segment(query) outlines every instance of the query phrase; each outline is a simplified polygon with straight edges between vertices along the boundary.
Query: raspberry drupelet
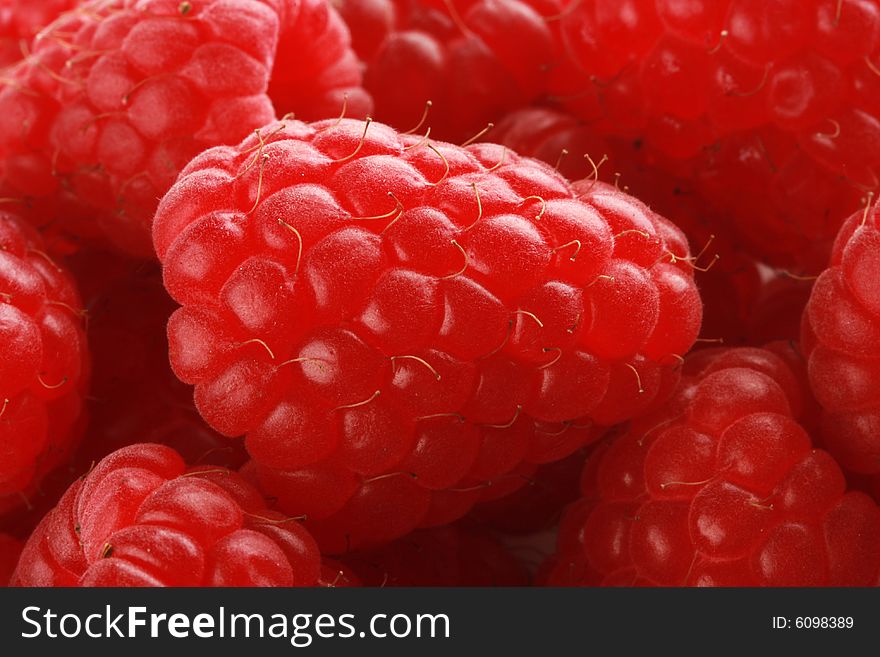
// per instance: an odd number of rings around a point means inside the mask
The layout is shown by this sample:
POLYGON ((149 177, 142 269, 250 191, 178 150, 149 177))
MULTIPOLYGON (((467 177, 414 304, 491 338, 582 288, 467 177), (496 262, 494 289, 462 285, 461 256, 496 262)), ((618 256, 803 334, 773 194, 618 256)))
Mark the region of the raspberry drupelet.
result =
POLYGON ((815 273, 823 266, 840 223, 857 208, 866 191, 880 187, 880 4, 874 0, 569 0, 560 21, 566 48, 581 70, 582 82, 565 90, 563 103, 605 133, 640 141, 643 155, 695 182, 698 190, 733 225, 751 250, 773 265, 815 273))
POLYGON ((0 211, 0 370, 0 515, 25 503, 30 492, 49 471, 67 458, 78 440, 83 402, 88 381, 89 363, 81 303, 71 276, 49 256, 39 235, 34 229, 12 214, 0 211))
POLYGON ((298 521, 268 510, 261 495, 237 474, 214 466, 189 469, 174 449, 156 444, 136 444, 112 453, 68 489, 56 507, 46 516, 25 545, 11 583, 15 586, 308 586, 317 584, 321 568, 320 554, 314 540, 298 521))
POLYGON ((41 223, 67 216, 67 229, 77 237, 102 238, 129 253, 150 257, 150 223, 157 203, 187 161, 207 147, 235 142, 276 115, 267 91, 278 39, 279 19, 273 0, 187 0, 94 0, 62 15, 35 38, 30 55, 6 73, 0 92, 0 184, 6 196, 19 199, 32 220, 41 223))
POLYGON ((430 102, 428 122, 436 139, 459 142, 471 137, 510 111, 529 104, 544 94, 549 84, 549 71, 561 55, 560 40, 554 36, 553 26, 543 18, 561 12, 561 0, 339 0, 338 7, 351 28, 355 49, 365 65, 365 85, 376 101, 376 118, 403 131, 417 125, 430 102))
POLYGON ((464 514, 476 500, 501 496, 523 484, 536 464, 561 459, 593 439, 596 425, 611 425, 648 410, 672 392, 678 364, 697 336, 702 311, 683 234, 634 198, 599 182, 579 195, 553 168, 490 143, 459 147, 400 133, 373 121, 337 120, 306 124, 291 120, 269 125, 237 147, 211 149, 193 160, 159 206, 153 235, 169 293, 181 306, 167 327, 172 368, 185 383, 194 384, 196 405, 208 423, 226 436, 244 435, 252 461, 245 470, 286 513, 305 516, 328 554, 396 538, 417 527, 444 524, 464 514))
POLYGON ((866 494, 847 491, 842 469, 828 453, 814 447, 800 420, 807 397, 805 382, 786 365, 787 345, 774 343, 767 347, 706 350, 694 353, 685 365, 681 385, 666 409, 634 422, 624 434, 597 447, 584 469, 582 483, 583 498, 568 509, 560 525, 557 554, 547 566, 547 582, 552 585, 743 586, 875 586, 880 568, 880 510, 866 494))
POLYGON ((31 41, 38 32, 63 12, 73 8, 80 0, 0 0, 0 68, 16 63, 29 52, 31 41))
POLYGON ((880 211, 875 203, 856 213, 847 220, 837 237, 829 266, 815 282, 802 322, 802 345, 807 356, 810 385, 821 408, 821 434, 824 445, 848 471, 864 475, 880 475, 880 394, 877 387, 880 377, 880 299, 878 283, 880 268, 880 211))

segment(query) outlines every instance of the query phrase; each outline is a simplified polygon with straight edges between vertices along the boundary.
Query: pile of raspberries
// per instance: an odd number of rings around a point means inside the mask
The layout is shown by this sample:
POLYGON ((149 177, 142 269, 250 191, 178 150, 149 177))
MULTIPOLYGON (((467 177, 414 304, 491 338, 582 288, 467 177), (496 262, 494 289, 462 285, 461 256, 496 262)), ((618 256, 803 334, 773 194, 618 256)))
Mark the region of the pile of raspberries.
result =
POLYGON ((0 583, 21 586, 876 586, 880 579, 880 0, 0 0, 0 583))

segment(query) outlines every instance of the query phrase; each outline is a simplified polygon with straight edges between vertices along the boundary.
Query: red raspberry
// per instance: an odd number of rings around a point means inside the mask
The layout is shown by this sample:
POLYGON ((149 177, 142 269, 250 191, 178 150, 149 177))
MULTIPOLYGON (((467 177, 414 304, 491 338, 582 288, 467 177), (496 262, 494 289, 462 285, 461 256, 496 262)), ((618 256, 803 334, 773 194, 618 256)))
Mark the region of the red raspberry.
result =
POLYGON ((9 535, 0 533, 0 587, 5 587, 9 582, 16 565, 23 546, 21 542, 9 535))
POLYGON ((71 277, 46 254, 45 247, 36 231, 11 214, 0 211, 0 369, 0 514, 21 504, 23 495, 27 495, 45 474, 65 460, 78 439, 78 421, 87 384, 89 364, 80 300, 71 277))
POLYGON ((558 553, 548 578, 551 584, 758 586, 874 585, 880 570, 880 508, 861 492, 845 492, 845 479, 838 465, 828 453, 813 447, 806 431, 798 422, 805 395, 796 376, 779 356, 767 349, 741 348, 698 352, 689 360, 677 394, 663 412, 633 423, 628 432, 596 452, 583 473, 583 499, 568 510, 560 528, 558 553))
POLYGON ((267 509, 261 495, 236 474, 215 467, 187 469, 181 457, 171 448, 153 444, 137 444, 112 453, 67 491, 56 508, 47 515, 26 544, 11 584, 19 586, 302 586, 316 585, 320 570, 320 556, 314 540, 300 524, 267 509))
POLYGON ((731 219, 748 245, 774 265, 814 268, 824 263, 830 244, 842 220, 856 208, 865 190, 880 187, 880 4, 874 0, 692 0, 570 0, 561 25, 568 50, 585 75, 579 93, 571 93, 573 108, 603 132, 641 140, 644 152, 664 161, 696 183, 700 193, 731 219))
POLYGON ((182 380, 196 386, 195 401, 205 420, 224 435, 245 435, 254 476, 288 514, 307 515, 329 553, 401 536, 418 526, 445 524, 462 515, 479 498, 499 496, 523 484, 534 464, 561 459, 592 439, 591 425, 620 422, 661 402, 677 378, 676 357, 689 351, 699 329, 701 308, 681 232, 636 200, 600 183, 577 199, 567 182, 548 166, 493 145, 479 144, 463 148, 398 133, 381 124, 345 120, 305 124, 294 121, 271 125, 236 148, 215 148, 194 160, 162 202, 153 227, 167 291, 183 306, 169 321, 171 365, 182 380))
POLYGON ((19 61, 29 50, 31 41, 36 34, 63 12, 68 10, 78 4, 78 0, 0 0, 0 67, 4 67, 19 61))
POLYGON ((880 297, 877 284, 879 263, 877 247, 880 242, 880 213, 876 205, 851 216, 841 229, 833 250, 830 266, 816 280, 803 319, 802 341, 808 360, 810 385, 822 409, 822 436, 824 444, 846 469, 863 474, 880 474, 880 394, 876 385, 880 380, 880 363, 877 358, 880 335, 880 297))
POLYGON ((543 94, 549 83, 548 71, 559 56, 558 43, 543 16, 557 14, 562 9, 560 0, 340 0, 337 5, 352 30, 355 49, 366 64, 365 85, 376 100, 376 117, 402 131, 420 124, 428 100, 433 104, 426 122, 435 138, 456 142, 466 140, 509 111, 528 104, 543 94))
POLYGON ((374 586, 526 586, 530 579, 523 565, 489 532, 452 526, 419 530, 388 545, 366 552, 356 553, 344 559, 344 564, 354 572, 363 585, 374 586))
POLYGON ((211 464, 237 469, 247 460, 243 445, 218 434, 206 425, 194 407, 191 390, 174 376, 168 361, 168 346, 165 328, 169 317, 176 306, 163 288, 159 264, 152 261, 129 260, 113 254, 87 248, 68 260, 78 283, 88 315, 88 336, 93 365, 89 410, 90 418, 86 437, 75 459, 84 470, 112 452, 135 442, 159 443, 172 447, 190 464, 211 464))
MULTIPOLYGON (((0 173, 6 193, 29 204, 48 198, 93 209, 93 213, 79 212, 67 227, 78 237, 104 236, 120 248, 144 256, 151 256, 149 227, 157 202, 189 159, 209 146, 236 142, 275 114, 266 92, 277 41, 279 18, 270 1, 216 0, 95 0, 63 15, 35 39, 32 55, 8 72, 0 96, 0 173)), ((49 220, 58 218, 49 207, 49 220)))
POLYGON ((280 10, 282 19, 277 53, 268 92, 279 115, 293 113, 299 119, 309 121, 339 116, 341 112, 352 118, 364 118, 372 111, 372 99, 362 87, 361 65, 352 47, 348 27, 328 0, 281 0, 280 10))
POLYGON ((703 333, 728 344, 738 344, 746 341, 753 309, 762 284, 757 262, 743 252, 725 227, 717 221, 716 212, 694 193, 692 181, 670 174, 664 167, 647 163, 637 142, 601 135, 595 127, 561 111, 539 107, 530 107, 510 113, 491 131, 492 138, 521 154, 537 158, 554 165, 570 180, 586 180, 588 186, 597 178, 612 182, 639 198, 656 211, 671 220, 685 232, 693 249, 704 254, 699 263, 695 263, 695 277, 704 301, 703 333))

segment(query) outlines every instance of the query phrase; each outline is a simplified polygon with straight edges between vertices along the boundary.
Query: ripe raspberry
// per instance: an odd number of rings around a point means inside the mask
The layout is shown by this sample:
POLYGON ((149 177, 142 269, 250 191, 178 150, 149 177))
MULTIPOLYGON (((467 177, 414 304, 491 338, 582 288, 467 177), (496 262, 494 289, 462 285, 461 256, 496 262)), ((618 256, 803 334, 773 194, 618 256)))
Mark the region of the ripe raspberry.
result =
POLYGON ((782 348, 773 344, 773 350, 752 348, 698 351, 689 359, 678 391, 667 408, 649 418, 634 422, 628 432, 596 451, 583 472, 583 499, 568 510, 560 528, 559 549, 548 578, 551 584, 754 586, 875 585, 880 569, 880 508, 864 493, 845 491, 844 475, 829 453, 812 447, 808 434, 798 422, 806 395, 798 378, 775 351, 782 348))
POLYGON ((558 43, 543 16, 557 14, 562 9, 560 0, 340 0, 337 5, 352 31, 354 46, 366 66, 365 85, 376 100, 376 117, 402 131, 419 124, 428 100, 433 104, 427 124, 435 138, 456 142, 468 139, 507 112, 530 103, 544 93, 549 83, 548 71, 559 56, 558 43))
POLYGON ((717 220, 716 213, 694 191, 692 181, 672 175, 662 168, 645 163, 638 142, 600 135, 596 128, 564 112, 542 107, 530 107, 510 113, 491 132, 492 138, 521 154, 536 157, 556 166, 569 180, 585 180, 588 186, 597 178, 612 182, 642 200, 654 210, 673 221, 686 234, 693 249, 704 254, 694 273, 704 302, 703 334, 733 345, 746 341, 753 310, 761 287, 761 279, 757 262, 741 250, 733 236, 717 220))
POLYGON ((530 580, 524 566, 489 532, 452 526, 418 530, 385 546, 369 551, 353 554, 344 559, 344 564, 354 572, 364 586, 526 586, 530 580))
POLYGON ((840 222, 857 207, 865 189, 880 187, 880 40, 880 4, 873 0, 627 0, 570 0, 561 25, 566 47, 584 73, 579 91, 570 92, 570 106, 604 133, 640 139, 644 155, 697 182, 700 193, 731 220, 749 247, 775 265, 813 269, 823 264, 840 222))
POLYGON ((78 0, 24 0, 0 0, 0 69, 18 61, 29 51, 31 41, 36 34, 63 12, 72 8, 77 4, 78 0))
POLYGON ((0 533, 0 587, 7 586, 17 563, 22 549, 22 543, 13 537, 5 534, 0 533))
POLYGON ((88 316, 88 335, 93 364, 89 409, 90 418, 86 436, 75 460, 83 471, 112 452, 135 442, 159 443, 175 448, 187 463, 195 465, 209 464, 238 469, 247 457, 240 441, 232 441, 210 429, 200 417, 193 404, 191 390, 174 376, 168 361, 168 346, 165 328, 169 317, 176 306, 163 288, 160 267, 153 261, 130 260, 114 254, 86 248, 68 260, 79 286, 88 316))
POLYGON ((46 473, 62 462, 74 447, 78 437, 78 421, 87 384, 89 366, 80 299, 70 276, 49 257, 38 234, 18 218, 6 212, 0 212, 0 365, 0 514, 17 507, 46 473))
POLYGON ((236 148, 216 148, 194 159, 160 205, 153 230, 168 292, 183 306, 169 321, 171 365, 183 381, 196 385, 195 402, 206 421, 226 436, 244 435, 253 463, 248 470, 288 514, 306 515, 329 554, 401 536, 418 526, 445 524, 462 515, 477 499, 500 496, 523 484, 536 464, 562 458, 592 439, 592 424, 612 425, 660 403, 677 379, 676 357, 688 351, 699 329, 701 305, 687 261, 687 245, 679 230, 632 198, 600 183, 577 199, 567 182, 548 166, 493 145, 479 144, 463 148, 398 133, 381 124, 345 120, 305 124, 294 121, 271 125, 236 148))
POLYGON ((320 570, 320 555, 313 539, 301 525, 267 509, 260 494, 234 473, 212 467, 187 469, 181 457, 171 448, 153 444, 138 444, 118 450, 99 463, 88 475, 73 484, 53 511, 45 517, 25 546, 11 584, 19 586, 302 586, 316 585, 320 570))
POLYGON ((880 334, 880 306, 877 281, 878 265, 877 245, 880 241, 880 214, 876 205, 852 215, 842 227, 834 246, 830 266, 816 280, 803 319, 802 343, 808 358, 809 378, 812 389, 822 409, 822 441, 845 469, 862 474, 880 474, 880 396, 876 385, 880 378, 880 363, 877 359, 880 334))
POLYGON ((215 0, 95 0, 61 16, 34 40, 32 55, 8 71, 0 95, 0 177, 6 194, 38 207, 34 221, 57 220, 51 202, 89 208, 92 212, 69 213, 68 229, 79 237, 104 237, 122 249, 144 256, 151 256, 149 226, 158 199, 170 187, 183 165, 194 155, 216 144, 233 143, 275 115, 266 92, 276 46, 279 21, 271 1, 215 0))
POLYGON ((348 27, 328 0, 282 0, 278 10, 282 14, 278 48, 268 92, 279 115, 293 113, 299 119, 309 121, 339 116, 343 110, 346 116, 364 119, 372 110, 372 99, 362 86, 361 65, 352 47, 348 27))

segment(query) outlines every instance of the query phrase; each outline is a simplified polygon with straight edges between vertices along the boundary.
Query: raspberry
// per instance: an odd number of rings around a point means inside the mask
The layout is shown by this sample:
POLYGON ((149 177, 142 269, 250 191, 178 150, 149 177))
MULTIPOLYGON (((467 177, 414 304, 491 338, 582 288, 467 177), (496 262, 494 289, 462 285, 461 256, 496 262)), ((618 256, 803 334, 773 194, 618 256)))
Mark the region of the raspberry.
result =
POLYGON ((456 142, 468 139, 511 110, 528 104, 544 94, 549 83, 548 69, 559 58, 558 43, 543 16, 560 13, 561 0, 339 0, 339 9, 352 30, 354 46, 366 66, 365 85, 376 100, 376 117, 402 131, 419 124, 429 100, 432 104, 427 122, 435 138, 456 142))
POLYGON ((268 92, 279 115, 293 113, 297 118, 308 121, 338 116, 342 112, 352 118, 364 118, 372 111, 372 99, 362 87, 362 75, 360 63, 351 45, 348 27, 328 0, 300 0, 295 3, 287 1, 281 3, 282 20, 277 53, 268 92))
POLYGON ((562 22, 565 45, 583 72, 580 93, 570 93, 573 109, 603 132, 641 140, 644 151, 695 182, 698 190, 723 215, 727 216, 751 250, 775 265, 813 270, 823 264, 840 222, 857 207, 865 189, 877 189, 880 166, 880 67, 880 6, 875 0, 629 0, 570 0, 562 22))
POLYGON ((880 240, 880 224, 877 205, 854 214, 847 220, 837 237, 829 266, 815 282, 803 319, 803 343, 808 362, 810 384, 821 408, 822 439, 827 448, 847 470, 863 474, 880 475, 880 402, 875 382, 880 381, 880 367, 877 360, 877 341, 880 337, 880 307, 877 286, 878 259, 875 248, 880 240))
POLYGON ((37 33, 63 12, 73 8, 79 0, 41 0, 37 2, 30 0, 0 0, 0 68, 10 65, 20 60, 29 50, 30 42, 37 33))
POLYGON ((51 259, 37 233, 14 215, 0 211, 0 345, 0 453, 0 514, 16 508, 50 470, 64 461, 78 440, 79 422, 88 376, 89 365, 80 299, 70 275, 51 259))
POLYGON ((876 585, 880 566, 880 508, 862 492, 845 492, 844 475, 829 453, 813 447, 808 434, 798 422, 806 398, 803 383, 775 352, 782 347, 773 344, 773 349, 744 348, 696 352, 686 364, 680 387, 667 409, 633 423, 627 432, 596 451, 583 472, 583 499, 568 509, 560 527, 559 548, 548 577, 550 584, 753 586, 876 585))
POLYGON ((353 571, 364 586, 526 586, 529 578, 522 563, 509 553, 493 535, 485 531, 466 529, 453 525, 438 528, 419 530, 386 546, 365 552, 353 554, 344 560, 344 564, 353 571))
POLYGON ((0 587, 5 587, 9 582, 18 560, 22 547, 22 543, 13 537, 6 534, 0 533, 0 587))
POLYGON ((164 0, 96 0, 61 16, 36 38, 31 55, 8 72, 0 96, 0 152, 4 153, 0 173, 5 193, 28 205, 50 202, 47 219, 58 220, 50 201, 90 210, 69 213, 68 229, 76 236, 92 238, 102 236, 120 248, 141 256, 151 256, 149 227, 156 204, 189 159, 209 146, 235 142, 275 115, 266 92, 277 40, 278 16, 267 0, 191 0, 183 3, 164 0))
POLYGON ((717 220, 715 211, 695 193, 690 180, 672 175, 662 167, 645 161, 639 143, 600 134, 595 127, 561 111, 540 107, 530 107, 510 113, 491 131, 492 138, 521 154, 537 158, 554 165, 570 180, 585 180, 588 186, 597 178, 612 182, 638 197, 653 209, 674 222, 688 237, 692 248, 705 255, 695 269, 695 277, 704 301, 703 333, 728 344, 744 343, 750 331, 749 325, 761 286, 761 278, 757 262, 742 250, 732 235, 717 220))
POLYGON ((328 554, 400 537, 418 526, 445 524, 462 515, 478 499, 498 497, 522 485, 536 464, 561 459, 593 438, 593 424, 612 425, 659 404, 675 384, 678 358, 689 350, 699 330, 701 309, 682 233, 636 200, 601 183, 578 196, 554 169, 494 145, 478 144, 464 148, 400 134, 378 123, 343 120, 305 124, 293 121, 270 125, 235 148, 215 148, 193 160, 159 206, 153 234, 169 294, 184 307, 173 314, 168 329, 172 368, 184 382, 195 385, 195 403, 208 423, 226 436, 244 435, 252 463, 247 470, 287 514, 306 516, 328 554))
POLYGON ((316 585, 320 570, 320 555, 313 539, 301 525, 267 509, 260 495, 236 474, 216 467, 187 469, 181 457, 171 448, 153 444, 138 444, 115 451, 69 488, 55 509, 45 517, 25 546, 11 584, 19 586, 302 586, 316 585))
POLYGON ((90 464, 133 442, 159 443, 172 447, 190 464, 212 464, 236 469, 247 459, 240 441, 232 441, 211 430, 200 417, 193 404, 191 391, 174 376, 168 361, 168 347, 165 329, 168 318, 176 307, 163 288, 159 265, 151 261, 129 260, 114 254, 93 249, 85 249, 68 260, 79 285, 89 320, 89 343, 93 364, 89 411, 90 419, 86 437, 75 459, 84 472, 90 464))

